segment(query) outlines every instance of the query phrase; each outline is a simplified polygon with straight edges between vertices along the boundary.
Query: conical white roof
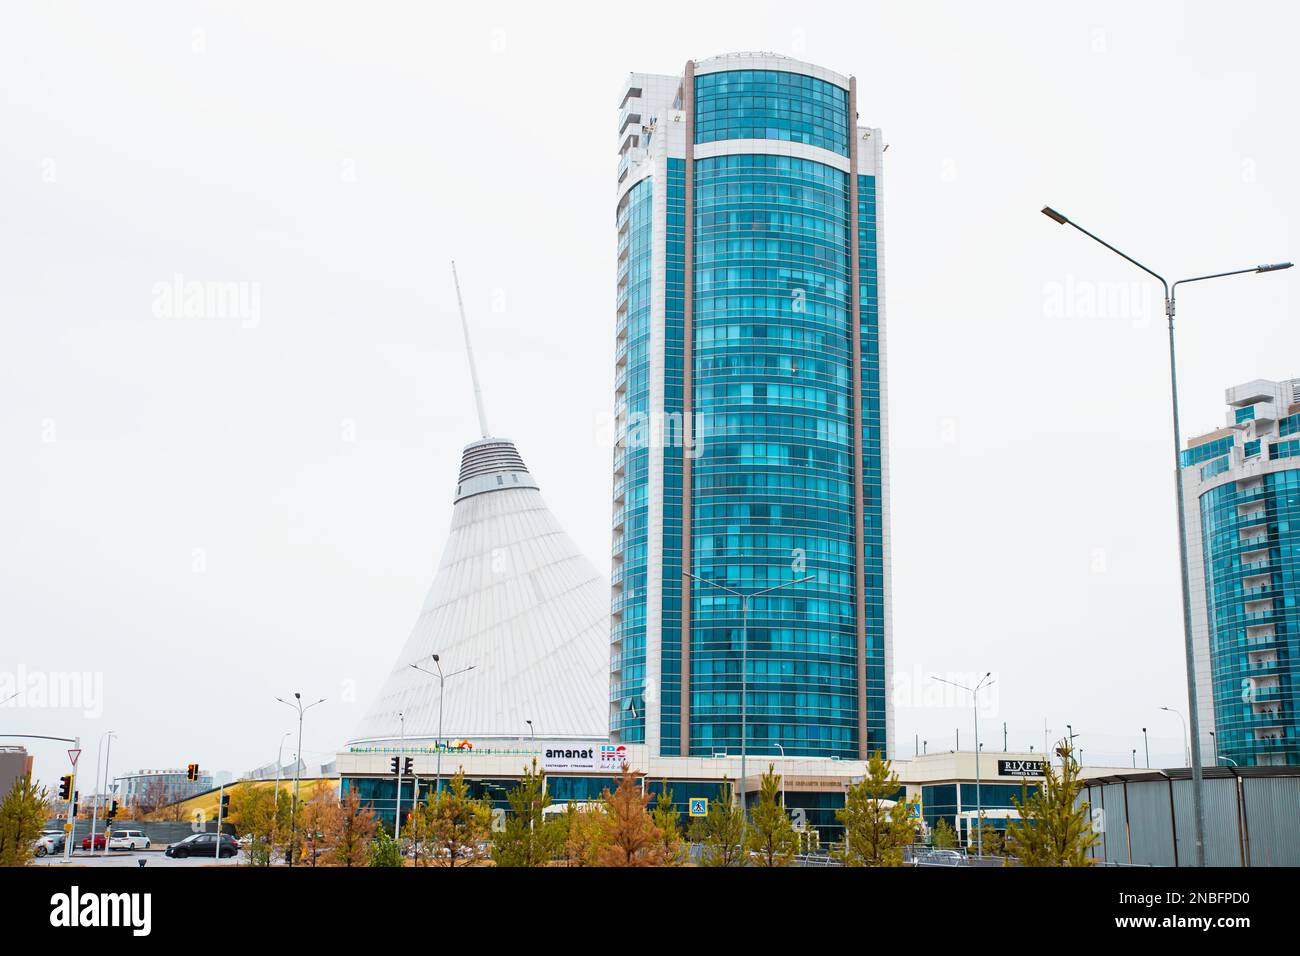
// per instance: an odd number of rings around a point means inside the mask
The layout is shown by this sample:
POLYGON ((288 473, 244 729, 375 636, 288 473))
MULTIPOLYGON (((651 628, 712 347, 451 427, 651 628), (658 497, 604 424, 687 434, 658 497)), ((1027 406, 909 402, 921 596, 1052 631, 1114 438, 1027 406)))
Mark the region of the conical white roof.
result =
POLYGON ((438 654, 444 675, 472 665, 473 669, 446 679, 442 718, 442 738, 528 737, 530 719, 539 738, 603 738, 608 734, 609 585, 578 550, 546 506, 536 484, 511 441, 486 437, 465 447, 449 536, 435 578, 413 629, 379 695, 357 729, 353 742, 397 738, 403 714, 406 740, 438 736, 439 680, 409 666, 437 672, 430 655, 438 654))

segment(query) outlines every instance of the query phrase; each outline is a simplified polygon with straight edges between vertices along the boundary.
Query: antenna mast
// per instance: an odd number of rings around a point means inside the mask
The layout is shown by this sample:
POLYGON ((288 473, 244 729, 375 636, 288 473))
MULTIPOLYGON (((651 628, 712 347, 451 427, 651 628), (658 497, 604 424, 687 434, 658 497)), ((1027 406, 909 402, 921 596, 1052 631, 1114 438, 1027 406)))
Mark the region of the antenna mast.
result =
POLYGON ((486 418, 479 379, 476 365, 457 272, 454 259, 451 263, 462 327, 465 341, 478 418, 482 437, 487 438, 490 434, 486 418))

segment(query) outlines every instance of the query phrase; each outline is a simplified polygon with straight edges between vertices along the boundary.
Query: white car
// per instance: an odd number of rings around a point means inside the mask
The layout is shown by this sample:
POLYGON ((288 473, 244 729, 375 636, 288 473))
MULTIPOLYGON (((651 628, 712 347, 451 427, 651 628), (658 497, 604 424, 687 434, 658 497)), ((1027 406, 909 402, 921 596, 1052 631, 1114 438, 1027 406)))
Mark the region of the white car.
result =
POLYGON ((148 849, 151 844, 149 839, 141 830, 122 830, 113 832, 108 841, 108 848, 115 850, 125 850, 148 849))
POLYGON ((65 844, 65 833, 61 830, 45 830, 37 839, 34 850, 36 856, 41 857, 62 852, 65 844))

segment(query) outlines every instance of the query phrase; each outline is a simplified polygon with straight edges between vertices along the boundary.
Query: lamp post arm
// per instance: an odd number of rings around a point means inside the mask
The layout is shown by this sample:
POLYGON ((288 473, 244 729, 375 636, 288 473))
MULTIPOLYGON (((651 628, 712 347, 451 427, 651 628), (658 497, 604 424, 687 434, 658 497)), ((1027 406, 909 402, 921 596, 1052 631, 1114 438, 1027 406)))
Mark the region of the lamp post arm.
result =
POLYGON ((1176 290, 1179 285, 1211 279, 1252 273, 1256 273, 1260 271, 1260 267, 1252 267, 1254 268, 1243 269, 1219 273, 1188 278, 1176 281, 1171 288, 1171 294, 1176 290))
POLYGON ((1067 218, 1066 223, 1129 262, 1156 279, 1161 283, 1167 300, 1170 296, 1170 286, 1166 279, 1140 262, 1067 218))
POLYGON ((704 578, 689 571, 684 571, 685 575, 695 580, 712 586, 732 595, 739 597, 744 597, 743 593, 737 590, 709 579, 704 578))
POLYGON ((776 585, 757 591, 751 593, 750 598, 755 597, 798 584, 807 583, 816 579, 814 575, 806 575, 806 576, 776 585))

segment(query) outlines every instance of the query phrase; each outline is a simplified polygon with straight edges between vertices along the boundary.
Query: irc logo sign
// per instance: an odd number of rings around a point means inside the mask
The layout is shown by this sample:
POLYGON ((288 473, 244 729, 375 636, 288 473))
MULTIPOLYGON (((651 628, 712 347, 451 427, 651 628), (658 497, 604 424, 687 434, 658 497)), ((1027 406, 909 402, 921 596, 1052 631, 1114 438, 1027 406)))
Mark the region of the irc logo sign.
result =
POLYGON ((620 770, 627 761, 627 748, 622 745, 602 745, 600 749, 600 770, 620 770))

